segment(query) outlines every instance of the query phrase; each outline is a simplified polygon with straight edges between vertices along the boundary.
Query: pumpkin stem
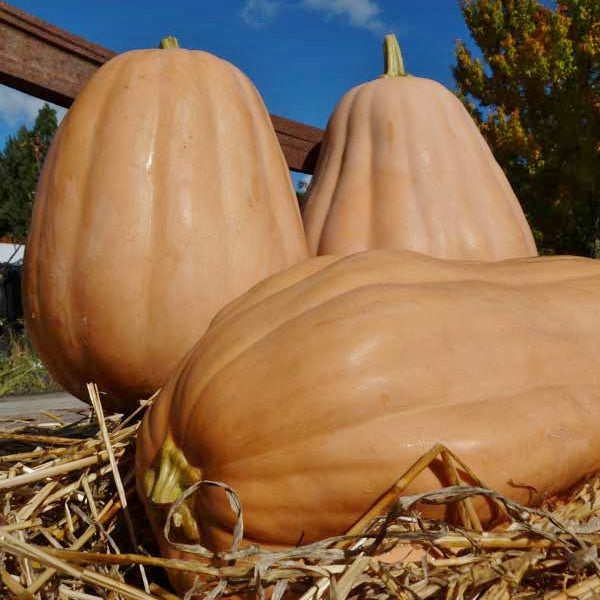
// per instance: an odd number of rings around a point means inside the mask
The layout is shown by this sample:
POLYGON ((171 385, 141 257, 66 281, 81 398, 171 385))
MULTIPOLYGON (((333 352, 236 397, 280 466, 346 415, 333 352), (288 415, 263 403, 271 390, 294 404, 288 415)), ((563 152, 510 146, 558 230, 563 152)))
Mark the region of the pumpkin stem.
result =
POLYGON ((393 34, 387 34, 384 39, 384 57, 385 71, 382 77, 393 77, 406 76, 403 60, 399 44, 395 35, 393 34))
MULTIPOLYGON (((163 506, 172 504, 192 485, 203 478, 200 469, 194 467, 189 464, 184 454, 175 444, 172 438, 169 434, 165 439, 154 461, 144 474, 144 491, 148 500, 155 505, 163 506)), ((199 539, 199 533, 193 514, 192 507, 186 499, 174 516, 173 522, 176 527, 182 527, 185 534, 188 538, 195 541, 199 539)))
POLYGON ((168 36, 160 40, 159 48, 164 49, 180 48, 177 38, 173 36, 168 36))

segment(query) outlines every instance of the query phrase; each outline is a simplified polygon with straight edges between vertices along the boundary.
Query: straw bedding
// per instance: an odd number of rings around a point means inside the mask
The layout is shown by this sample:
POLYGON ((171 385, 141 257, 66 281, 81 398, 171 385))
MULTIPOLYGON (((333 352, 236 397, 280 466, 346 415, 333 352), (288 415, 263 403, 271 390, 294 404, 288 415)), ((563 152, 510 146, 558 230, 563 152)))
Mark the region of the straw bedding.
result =
MULTIPOLYGON (((402 497, 387 514, 372 520, 362 532, 272 554, 253 547, 215 556, 200 547, 198 553, 207 557, 203 562, 168 560, 159 556, 135 492, 133 462, 136 432, 144 407, 129 417, 104 417, 93 385, 90 390, 93 406, 88 416, 71 425, 52 418, 46 423, 0 432, 0 598, 93 600, 98 599, 174 600, 180 597, 170 589, 164 568, 189 570, 198 573, 196 586, 184 597, 211 599, 239 594, 245 597, 351 599, 472 599, 542 598, 547 599, 596 598, 600 593, 600 564, 597 557, 600 540, 600 476, 591 476, 560 499, 546 500, 540 509, 524 509, 489 490, 460 485, 433 491, 425 497, 402 497), (449 503, 464 499, 481 493, 495 500, 505 517, 503 526, 486 532, 421 518, 415 508, 416 501, 449 503), (412 561, 385 562, 376 557, 394 548, 418 556, 412 561)), ((241 534, 243 501, 230 490, 231 507, 237 511, 241 534)))

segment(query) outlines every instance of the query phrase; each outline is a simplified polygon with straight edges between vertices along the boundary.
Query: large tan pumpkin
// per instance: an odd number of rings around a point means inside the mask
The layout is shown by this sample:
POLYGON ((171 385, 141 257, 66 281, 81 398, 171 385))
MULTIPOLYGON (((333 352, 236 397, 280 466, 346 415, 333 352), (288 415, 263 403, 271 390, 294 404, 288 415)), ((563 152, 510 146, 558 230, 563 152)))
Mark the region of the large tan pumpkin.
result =
MULTIPOLYGON (((600 465, 600 304, 600 261, 569 257, 542 257, 489 263, 440 260, 410 252, 370 251, 345 258, 317 257, 270 278, 222 310, 164 388, 145 417, 137 438, 137 484, 165 556, 180 555, 162 536, 163 509, 198 479, 224 482, 236 490, 244 508, 245 540, 273 549, 344 533, 419 457, 437 443, 443 443, 465 461, 486 484, 520 502, 529 501, 530 489, 509 486, 510 480, 536 488, 542 495, 558 492, 600 465)), ((227 550, 231 544, 234 519, 224 491, 201 486, 188 506, 192 523, 173 539, 192 539, 213 550, 227 550)), ((441 482, 428 470, 407 489, 407 494, 438 488, 441 482)), ((173 575, 175 584, 183 589, 192 580, 173 575)), ((489 517, 487 504, 477 505, 482 521, 489 517)))
POLYGON ((264 104, 250 80, 234 66, 206 52, 173 48, 130 51, 114 58, 95 73, 75 101, 58 130, 39 183, 25 259, 25 319, 36 348, 55 379, 74 395, 86 400, 85 382, 98 382, 108 408, 126 409, 157 389, 186 350, 199 338, 218 309, 259 281, 307 257, 306 242, 289 172, 264 104))
POLYGON ((348 254, 369 249, 407 249, 442 258, 488 260, 496 260, 537 255, 535 243, 518 200, 478 129, 463 105, 451 92, 435 81, 404 74, 399 47, 393 35, 386 38, 387 76, 360 85, 347 92, 336 107, 328 123, 315 172, 308 191, 303 217, 310 250, 313 254, 348 254))

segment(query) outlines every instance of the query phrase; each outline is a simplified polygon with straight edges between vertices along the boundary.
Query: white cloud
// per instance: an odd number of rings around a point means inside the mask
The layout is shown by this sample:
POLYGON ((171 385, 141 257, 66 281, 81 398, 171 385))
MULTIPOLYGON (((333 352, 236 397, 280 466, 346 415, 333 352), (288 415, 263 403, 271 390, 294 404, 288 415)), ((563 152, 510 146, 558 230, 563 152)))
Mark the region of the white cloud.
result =
MULTIPOLYGON (((12 88, 6 86, 0 85, 0 126, 14 130, 23 125, 30 127, 34 122, 39 110, 44 106, 44 101, 20 92, 12 88)), ((63 108, 49 103, 48 104, 57 111, 57 118, 59 122, 67 111, 63 108)))
POLYGON ((247 0, 239 13, 243 21, 252 26, 257 27, 266 25, 273 20, 280 8, 280 2, 277 0, 247 0))
POLYGON ((256 27, 269 25, 282 10, 298 7, 323 12, 328 17, 344 16, 351 26, 368 30, 379 35, 385 32, 386 26, 380 17, 383 11, 379 4, 378 0, 246 0, 238 15, 246 24, 256 27))
POLYGON ((302 0, 305 6, 313 9, 325 11, 331 16, 341 15, 347 17, 353 26, 366 29, 375 33, 381 33, 385 28, 384 24, 380 18, 382 10, 375 0, 302 0))

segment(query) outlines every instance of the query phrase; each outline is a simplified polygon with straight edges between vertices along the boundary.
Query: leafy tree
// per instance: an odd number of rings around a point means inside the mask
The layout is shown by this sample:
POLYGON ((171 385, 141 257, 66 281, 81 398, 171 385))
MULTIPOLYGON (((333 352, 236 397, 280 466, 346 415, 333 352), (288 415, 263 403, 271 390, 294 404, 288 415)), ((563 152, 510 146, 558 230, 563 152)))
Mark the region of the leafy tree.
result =
POLYGON ((568 253, 600 256, 600 0, 557 0, 552 8, 535 0, 461 0, 461 6, 465 21, 481 52, 481 58, 474 56, 460 40, 456 46, 457 63, 453 69, 459 96, 475 119, 510 181, 525 210, 541 251, 548 253, 568 253))
POLYGON ((16 242, 24 242, 28 231, 37 181, 50 144, 57 128, 57 119, 55 110, 46 103, 39 111, 32 129, 22 126, 15 135, 8 138, 4 149, 0 154, 0 237, 7 236, 16 242))

